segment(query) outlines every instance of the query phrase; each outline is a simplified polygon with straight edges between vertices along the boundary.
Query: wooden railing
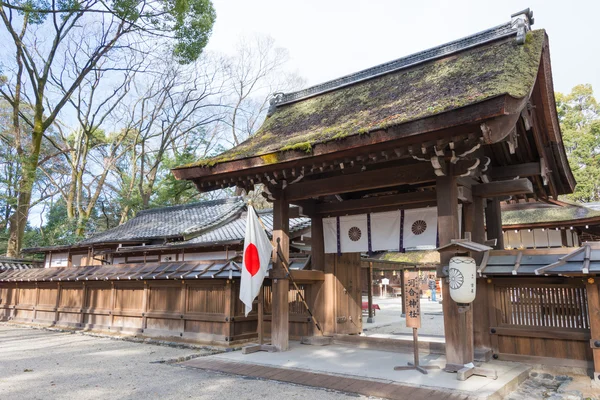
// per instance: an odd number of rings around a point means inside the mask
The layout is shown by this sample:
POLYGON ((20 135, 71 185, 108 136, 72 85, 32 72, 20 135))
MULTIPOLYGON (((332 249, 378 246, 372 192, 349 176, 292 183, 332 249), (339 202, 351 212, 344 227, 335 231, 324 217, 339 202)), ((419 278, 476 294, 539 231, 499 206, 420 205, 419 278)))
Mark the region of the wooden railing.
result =
POLYGON ((570 278, 491 278, 492 290, 489 297, 489 306, 490 332, 493 352, 505 360, 522 361, 569 366, 588 367, 592 356, 589 342, 590 338, 590 314, 588 308, 586 287, 582 279, 570 278))
POLYGON ((543 327, 589 329, 589 318, 586 297, 586 290, 584 286, 548 285, 501 285, 497 286, 498 304, 501 311, 501 317, 500 324, 522 327, 543 327))

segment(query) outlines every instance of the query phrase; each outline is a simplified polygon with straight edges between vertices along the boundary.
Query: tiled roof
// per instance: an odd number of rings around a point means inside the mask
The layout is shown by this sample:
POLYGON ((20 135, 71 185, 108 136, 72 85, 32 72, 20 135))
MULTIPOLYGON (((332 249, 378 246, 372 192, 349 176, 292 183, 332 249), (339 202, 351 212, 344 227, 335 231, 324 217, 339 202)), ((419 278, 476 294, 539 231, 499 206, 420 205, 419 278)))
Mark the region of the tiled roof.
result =
MULTIPOLYGON (((205 243, 216 244, 223 242, 242 241, 244 240, 246 221, 245 215, 221 226, 207 231, 199 236, 184 242, 191 244, 201 244, 205 243)), ((289 218, 289 229, 290 235, 311 226, 311 222, 310 218, 299 217, 301 218, 289 218)), ((259 218, 263 223, 269 236, 272 236, 273 222, 273 216, 271 210, 259 211, 259 218)))
MULTIPOLYGON (((189 261, 134 264, 128 264, 76 267, 44 268, 33 270, 20 270, 0 272, 0 282, 27 282, 52 281, 56 282, 75 281, 86 281, 141 280, 145 279, 162 280, 169 280, 222 279, 239 279, 241 275, 241 263, 231 260, 211 260, 207 261, 189 261)), ((310 264, 310 257, 305 255, 290 255, 290 270, 303 270, 310 264)), ((272 268, 271 263, 268 268, 272 268)))
POLYGON ((242 212, 245 206, 244 198, 238 197, 200 202, 191 204, 140 211, 134 218, 119 226, 98 234, 80 243, 82 244, 105 243, 158 239, 170 237, 184 237, 222 223, 242 212))
POLYGON ((35 268, 39 268, 43 267, 42 263, 37 261, 25 259, 14 258, 4 257, 0 257, 0 271, 17 270, 30 269, 35 268))
POLYGON ((488 276, 489 275, 561 275, 565 276, 572 275, 600 275, 600 248, 598 242, 589 242, 578 248, 560 248, 555 251, 544 254, 535 253, 535 250, 491 251, 489 258, 486 264, 479 267, 480 274, 488 276), (589 251, 589 259, 586 259, 586 250, 589 251))

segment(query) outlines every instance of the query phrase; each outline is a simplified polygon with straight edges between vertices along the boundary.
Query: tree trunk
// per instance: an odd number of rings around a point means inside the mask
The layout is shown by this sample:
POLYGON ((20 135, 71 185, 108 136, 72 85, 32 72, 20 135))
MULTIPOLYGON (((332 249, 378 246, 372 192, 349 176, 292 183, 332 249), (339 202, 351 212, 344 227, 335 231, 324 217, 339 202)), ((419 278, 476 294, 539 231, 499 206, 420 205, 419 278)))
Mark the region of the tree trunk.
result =
POLYGON ((17 208, 10 218, 9 240, 6 253, 8 257, 17 257, 20 253, 29 212, 33 186, 35 182, 36 172, 39 159, 42 138, 44 130, 42 124, 42 112, 36 112, 30 154, 22 159, 22 176, 19 184, 17 208))

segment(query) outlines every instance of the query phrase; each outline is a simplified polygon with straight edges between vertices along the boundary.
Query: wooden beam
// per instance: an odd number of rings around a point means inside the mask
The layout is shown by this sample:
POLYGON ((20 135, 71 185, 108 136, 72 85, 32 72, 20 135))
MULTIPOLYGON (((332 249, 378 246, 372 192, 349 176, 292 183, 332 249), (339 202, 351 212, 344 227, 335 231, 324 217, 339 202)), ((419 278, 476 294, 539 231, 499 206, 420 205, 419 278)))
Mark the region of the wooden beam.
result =
POLYGON ((400 206, 417 203, 428 202, 432 202, 436 200, 436 193, 433 191, 424 191, 420 192, 407 193, 385 196, 378 196, 355 200, 350 200, 339 203, 319 204, 315 206, 315 212, 318 214, 328 214, 336 212, 345 212, 353 210, 360 210, 392 206, 400 206))
MULTIPOLYGON (((350 174, 343 174, 338 176, 304 181, 288 186, 285 190, 288 201, 292 202, 309 198, 390 187, 401 185, 434 182, 437 176, 431 166, 423 163, 376 169, 350 174)), ((473 160, 462 160, 452 165, 453 176, 459 176, 465 174, 473 164, 473 160)))
POLYGON ((466 203, 472 203, 473 201, 472 192, 470 187, 460 186, 458 188, 458 198, 461 202, 466 203))
POLYGON ((277 246, 280 246, 280 252, 287 261, 289 261, 289 204, 283 196, 274 201, 273 206, 273 243, 276 247, 273 256, 273 269, 271 275, 273 277, 272 290, 272 307, 271 338, 272 344, 280 351, 286 351, 289 347, 289 300, 288 296, 289 288, 289 280, 285 275, 285 269, 281 261, 277 255, 277 246))
POLYGON ((325 280, 323 271, 311 270, 290 270, 290 274, 295 281, 321 281, 325 280))
POLYGON ((498 181, 477 185, 472 187, 472 191, 473 195, 485 198, 491 198, 506 195, 529 194, 533 193, 533 187, 531 181, 526 178, 521 178, 519 179, 503 181, 498 181))
POLYGON ((491 170, 489 174, 492 179, 497 180, 511 179, 517 177, 521 177, 521 178, 541 175, 541 168, 539 162, 530 162, 532 163, 527 163, 504 166, 495 167, 491 170))
POLYGON ((380 169, 351 174, 311 181, 305 181, 290 185, 285 189, 286 195, 289 201, 300 200, 315 197, 345 193, 350 192, 396 186, 404 184, 415 184, 434 181, 436 176, 432 168, 425 164, 421 164, 420 168, 414 165, 380 169))
POLYGON ((436 204, 436 200, 427 202, 406 204, 402 206, 393 206, 377 207, 360 209, 345 211, 338 211, 325 214, 319 214, 325 217, 346 216, 362 214, 371 213, 375 213, 392 211, 396 211, 401 208, 406 210, 409 209, 435 207, 437 203, 436 204))

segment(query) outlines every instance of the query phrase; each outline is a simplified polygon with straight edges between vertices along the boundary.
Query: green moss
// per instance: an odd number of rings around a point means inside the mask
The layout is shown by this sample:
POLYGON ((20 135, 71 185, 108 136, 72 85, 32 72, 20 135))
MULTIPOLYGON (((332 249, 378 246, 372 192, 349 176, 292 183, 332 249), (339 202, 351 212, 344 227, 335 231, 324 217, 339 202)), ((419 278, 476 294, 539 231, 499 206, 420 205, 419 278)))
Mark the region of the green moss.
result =
POLYGON ((218 163, 290 150, 300 150, 309 153, 320 144, 386 128, 480 102, 504 94, 517 98, 525 97, 532 89, 539 66, 545 35, 543 30, 528 32, 525 44, 519 46, 513 37, 483 45, 443 58, 364 81, 277 108, 274 114, 267 118, 257 133, 242 144, 214 158, 199 161, 188 166, 213 166, 218 163))
POLYGON ((383 255, 382 259, 386 261, 392 261, 397 262, 417 265, 428 264, 437 264, 440 262, 439 253, 436 251, 412 251, 404 253, 394 252, 388 252, 383 255))
POLYGON ((287 145, 281 148, 280 151, 284 152, 285 151, 302 151, 306 153, 311 153, 312 151, 312 144, 309 142, 301 142, 299 143, 298 143, 287 145))
POLYGON ((547 223, 573 221, 590 218, 600 218, 600 211, 595 210, 579 205, 571 205, 569 206, 545 206, 542 208, 525 208, 518 210, 506 210, 502 212, 502 224, 507 226, 514 225, 523 225, 541 223, 547 223))

